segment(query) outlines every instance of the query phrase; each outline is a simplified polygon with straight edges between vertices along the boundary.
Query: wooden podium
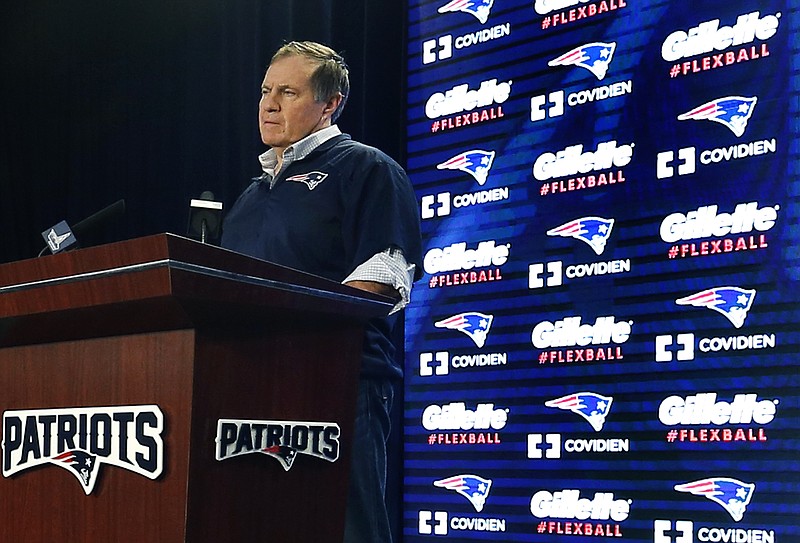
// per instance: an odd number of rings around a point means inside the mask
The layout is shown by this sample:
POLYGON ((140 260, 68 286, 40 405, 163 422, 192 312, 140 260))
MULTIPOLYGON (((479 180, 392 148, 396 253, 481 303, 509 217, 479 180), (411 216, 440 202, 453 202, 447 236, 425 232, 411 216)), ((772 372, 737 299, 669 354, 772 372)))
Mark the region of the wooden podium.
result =
POLYGON ((306 274, 168 234, 164 234, 0 266, 0 407, 3 414, 3 475, 0 479, 0 541, 26 543, 113 543, 338 542, 342 540, 355 398, 365 320, 389 312, 389 300, 306 274), (227 434, 230 456, 219 461, 218 426, 220 420, 255 421, 237 434, 227 434), (80 474, 94 473, 91 491, 80 474), (272 441, 271 455, 256 452, 272 441), (86 472, 75 468, 85 459, 86 472), (153 411, 164 416, 159 424, 153 411))

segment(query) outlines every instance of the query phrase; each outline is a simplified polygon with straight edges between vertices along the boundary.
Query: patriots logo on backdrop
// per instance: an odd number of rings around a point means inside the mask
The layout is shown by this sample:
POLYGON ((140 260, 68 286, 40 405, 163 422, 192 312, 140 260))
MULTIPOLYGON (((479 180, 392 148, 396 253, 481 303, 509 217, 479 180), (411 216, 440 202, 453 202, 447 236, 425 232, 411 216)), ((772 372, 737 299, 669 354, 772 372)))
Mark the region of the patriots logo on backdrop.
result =
POLYGON ((747 123, 751 116, 757 101, 757 97, 748 98, 737 96, 730 96, 714 100, 678 116, 677 120, 707 120, 720 123, 726 126, 738 137, 744 134, 747 123))
POLYGON ((737 523, 741 520, 752 497, 755 487, 754 483, 745 483, 735 478, 709 478, 674 486, 675 490, 705 497, 721 505, 737 523))
POLYGON ((606 74, 615 51, 616 43, 593 42, 576 48, 548 62, 548 66, 560 66, 575 65, 589 70, 598 80, 602 80, 606 74))
POLYGON ((459 12, 469 13, 475 17, 483 24, 487 22, 494 0, 453 0, 438 9, 438 13, 459 12))
POLYGON ((598 217, 583 217, 569 222, 546 232, 548 236, 552 236, 571 237, 582 241, 588 244, 594 251, 598 255, 602 254, 606 246, 607 241, 610 236, 615 219, 606 219, 598 217))
POLYGON ((698 307, 706 307, 723 315, 737 328, 742 328, 756 294, 754 289, 747 290, 737 287, 720 287, 704 290, 695 294, 676 300, 677 305, 690 305, 698 307))
POLYGON ((471 338, 478 348, 483 348, 493 319, 493 315, 487 315, 476 312, 469 312, 458 314, 435 323, 436 328, 444 328, 457 330, 465 334, 471 338))
POLYGON ((80 482, 86 494, 90 494, 95 485, 98 474, 98 468, 97 457, 85 451, 78 449, 65 451, 65 452, 51 458, 50 462, 71 472, 80 482))
POLYGON ((283 445, 276 445, 261 449, 261 452, 278 460, 285 471, 289 471, 293 464, 298 452, 297 450, 291 447, 283 445))
POLYGON ((556 399, 545 402, 545 406, 571 411, 581 416, 590 423, 593 429, 597 432, 601 431, 611 407, 613 397, 607 397, 591 392, 580 392, 561 397, 556 399))
POLYGON ((495 156, 495 151, 471 150, 455 156, 442 163, 437 165, 437 169, 459 170, 468 173, 482 186, 486 181, 495 156))
POLYGON ((436 481, 433 484, 438 487, 454 491, 468 499, 477 512, 481 512, 484 506, 491 487, 492 481, 475 475, 466 474, 464 475, 459 475, 436 481))
POLYGON ((317 186, 325 179, 328 177, 328 174, 322 172, 315 171, 304 174, 301 174, 287 178, 286 181, 298 182, 302 182, 308 186, 309 190, 313 190, 317 186))

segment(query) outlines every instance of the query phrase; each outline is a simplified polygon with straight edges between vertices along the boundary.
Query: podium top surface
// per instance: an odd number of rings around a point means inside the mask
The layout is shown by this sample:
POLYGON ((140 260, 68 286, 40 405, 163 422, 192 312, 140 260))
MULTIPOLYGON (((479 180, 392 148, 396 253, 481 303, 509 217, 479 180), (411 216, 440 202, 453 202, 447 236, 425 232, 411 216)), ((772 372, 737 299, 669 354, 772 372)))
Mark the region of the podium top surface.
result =
POLYGON ((119 332, 120 325, 133 332, 161 329, 188 328, 206 324, 234 324, 252 319, 287 318, 293 316, 305 318, 349 318, 360 320, 386 315, 392 306, 390 299, 272 263, 170 234, 151 236, 59 254, 0 265, 0 345, 18 343, 12 336, 37 336, 30 341, 41 341, 44 332, 32 333, 36 327, 73 328, 73 333, 55 334, 50 341, 74 335, 80 327, 89 325, 101 335, 119 332), (25 334, 10 333, 25 329, 25 334))

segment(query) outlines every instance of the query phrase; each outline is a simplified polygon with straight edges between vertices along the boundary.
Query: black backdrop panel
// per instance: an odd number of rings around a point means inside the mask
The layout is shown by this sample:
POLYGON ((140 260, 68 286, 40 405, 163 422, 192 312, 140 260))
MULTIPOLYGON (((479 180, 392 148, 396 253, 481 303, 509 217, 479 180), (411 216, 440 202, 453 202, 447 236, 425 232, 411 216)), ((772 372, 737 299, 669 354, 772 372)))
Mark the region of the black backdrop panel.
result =
POLYGON ((271 53, 286 40, 307 39, 325 42, 345 54, 352 69, 352 95, 339 124, 343 130, 402 159, 403 5, 394 1, 332 0, 155 1, 73 2, 8 0, 0 6, 0 219, 3 232, 0 262, 35 256, 43 245, 38 233, 65 218, 71 225, 123 197, 128 205, 125 218, 108 226, 88 243, 115 241, 163 231, 186 233, 189 199, 208 189, 229 206, 259 167, 255 157, 265 149, 259 140, 256 118, 260 84, 271 53))

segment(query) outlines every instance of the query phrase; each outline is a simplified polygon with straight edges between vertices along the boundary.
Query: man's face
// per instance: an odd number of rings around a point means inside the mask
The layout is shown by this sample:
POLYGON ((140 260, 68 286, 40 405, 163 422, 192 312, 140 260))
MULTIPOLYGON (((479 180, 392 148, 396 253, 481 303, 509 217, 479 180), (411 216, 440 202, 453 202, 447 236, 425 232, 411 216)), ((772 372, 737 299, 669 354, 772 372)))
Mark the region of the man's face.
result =
POLYGON ((326 102, 316 102, 310 79, 316 67, 315 62, 300 56, 292 55, 277 59, 268 68, 262 86, 262 93, 259 105, 259 125, 262 141, 273 148, 281 155, 284 149, 310 134, 330 125, 331 105, 336 99, 326 102))

